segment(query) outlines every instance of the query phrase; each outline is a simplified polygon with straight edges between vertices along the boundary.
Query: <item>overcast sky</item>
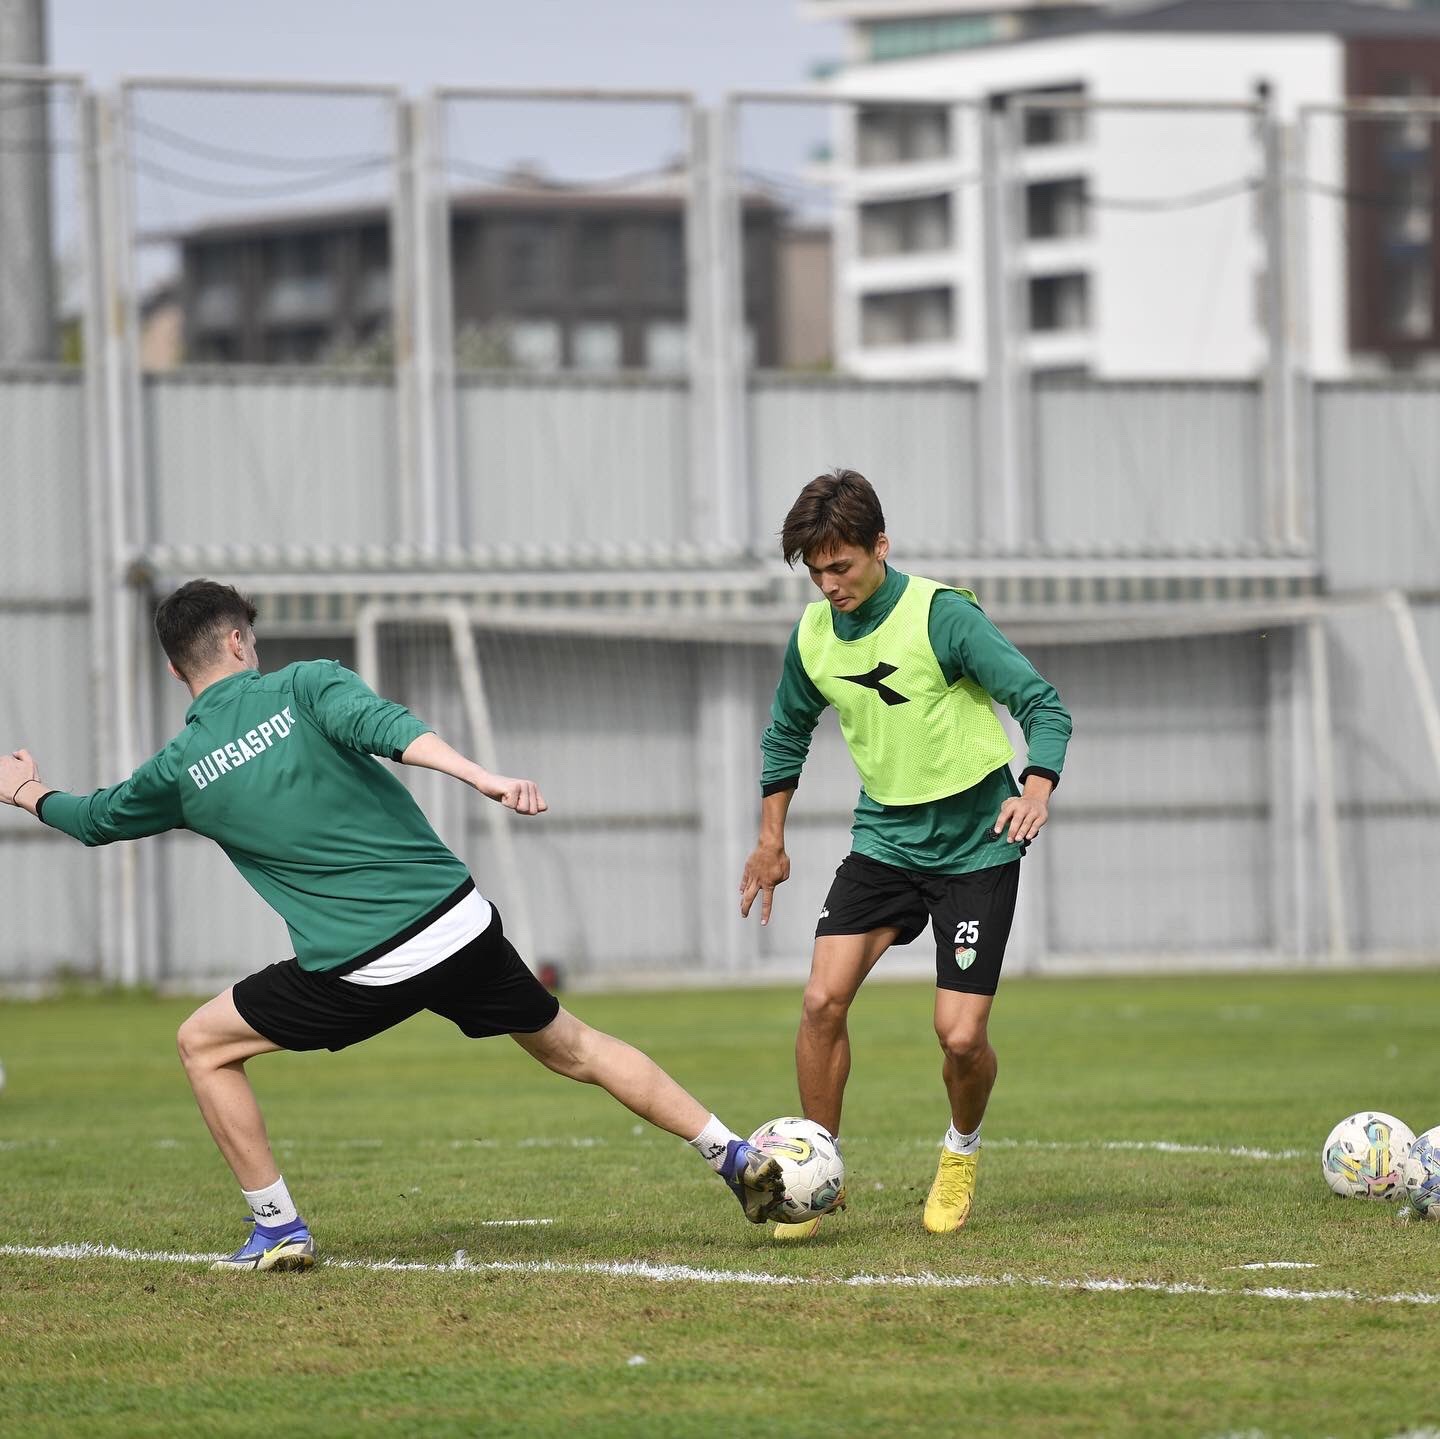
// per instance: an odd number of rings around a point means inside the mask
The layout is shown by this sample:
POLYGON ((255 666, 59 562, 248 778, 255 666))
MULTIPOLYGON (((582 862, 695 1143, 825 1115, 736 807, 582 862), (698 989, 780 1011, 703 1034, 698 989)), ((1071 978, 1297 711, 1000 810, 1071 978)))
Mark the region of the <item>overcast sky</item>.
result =
POLYGON ((418 91, 434 84, 641 86, 689 89, 709 98, 728 88, 803 84, 813 61, 837 58, 842 52, 841 26, 801 19, 798 0, 246 0, 240 4, 218 4, 211 0, 50 0, 50 63, 57 68, 83 71, 102 85, 120 75, 175 73, 276 78, 353 79, 397 83, 418 91))

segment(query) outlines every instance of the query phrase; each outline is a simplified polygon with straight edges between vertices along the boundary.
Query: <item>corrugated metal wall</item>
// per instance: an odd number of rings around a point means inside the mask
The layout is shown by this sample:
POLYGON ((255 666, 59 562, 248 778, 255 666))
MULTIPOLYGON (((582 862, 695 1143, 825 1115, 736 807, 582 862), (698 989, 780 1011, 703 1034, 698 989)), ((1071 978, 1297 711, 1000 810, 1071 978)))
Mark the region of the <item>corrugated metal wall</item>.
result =
POLYGON ((1037 539, 1067 547, 1092 547, 1103 553, 1117 550, 1229 548, 1253 542, 1263 531, 1259 391, 1255 385, 1118 384, 1078 381, 1040 383, 1033 392, 1037 539))
POLYGON ((689 389, 683 382, 541 380, 518 378, 463 379, 456 392, 462 543, 481 546, 591 546, 680 543, 691 539, 689 389))
POLYGON ((925 537, 926 553, 972 550, 981 537, 982 515, 978 450, 979 405, 975 386, 954 382, 881 383, 833 379, 798 380, 767 376, 752 383, 749 412, 753 494, 753 533, 756 550, 765 555, 774 553, 779 525, 801 487, 817 474, 839 465, 867 474, 881 490, 891 536, 925 537))
POLYGON ((1386 384, 1320 385, 1315 396, 1315 465, 1319 503, 1318 542, 1323 572, 1333 590, 1393 587, 1440 588, 1440 389, 1432 383, 1386 384))
POLYGON ((144 398, 145 446, 150 485, 149 535, 154 542, 172 545, 388 545, 405 538, 402 498, 397 486, 397 447, 394 385, 367 377, 310 376, 300 372, 228 375, 176 371, 147 377, 144 398))
MULTIPOLYGON (((82 388, 77 376, 41 373, 0 375, 0 500, 5 516, 0 532, 0 746, 30 749, 52 782, 84 790, 95 786, 88 542, 82 388)), ((0 809, 0 865, 11 893, 26 897, 25 904, 11 905, 0 947, 0 977, 18 979, 48 976, 65 969, 89 974, 97 969, 96 874, 91 855, 8 806, 0 809)))
MULTIPOLYGON (((1267 707, 1276 675, 1303 647, 1245 636, 1054 649, 1035 654, 1075 711, 1078 735, 1052 829, 1027 865, 1037 951, 1100 956, 1248 952, 1281 944, 1275 900, 1291 817, 1270 812, 1290 755, 1267 707)), ((715 886, 732 893, 741 857, 701 852, 710 757, 700 752, 699 678, 717 650, 656 643, 484 637, 483 651, 505 763, 537 774, 557 802, 553 817, 517 832, 524 872, 535 879, 540 952, 598 975, 653 969, 700 951, 696 933, 715 886)), ((234 381, 157 376, 145 389, 153 539, 168 543, 383 544, 397 537, 394 391, 367 379, 239 375, 234 381)), ((460 391, 461 466, 472 542, 671 543, 690 536, 688 397, 682 384, 466 383, 460 391)), ((1038 486, 1047 538, 1109 547, 1243 542, 1258 529, 1257 396, 1247 387, 1065 387, 1036 394, 1038 486)), ((73 377, 0 375, 0 482, 10 523, 0 571, 0 727, 4 742, 31 746, 56 782, 83 789, 102 778, 94 773, 83 395, 73 377)), ((1349 937, 1359 952, 1434 951, 1440 931, 1440 789, 1392 622, 1373 606, 1332 620, 1328 633, 1349 937)), ((872 472, 887 502, 897 556, 963 547, 981 523, 982 487, 975 457, 978 395, 966 385, 758 380, 750 407, 756 546, 765 553, 799 484, 835 462, 872 472)), ((1398 385, 1323 387, 1314 398, 1315 510, 1330 589, 1440 589, 1440 390, 1398 385)), ((0 950, 0 979, 95 968, 97 858, 8 810, 0 812, 0 862, 28 896, 0 950)), ((284 930, 206 842, 179 835, 163 842, 168 973, 206 984, 283 953, 284 930)), ((831 723, 819 733, 790 827, 794 872, 756 962, 807 951, 815 912, 845 845, 856 779, 831 723)), ((447 727, 460 725, 439 651, 396 683, 447 727)), ((485 872, 487 833, 473 809, 434 797, 437 818, 485 872)), ((780 655, 760 648, 741 655, 758 742, 780 655)), ((1440 604, 1420 597, 1415 616, 1427 664, 1440 677, 1440 604)), ((267 666, 337 645, 268 644, 267 666)), ((185 695, 172 685, 158 727, 178 726, 185 695)))

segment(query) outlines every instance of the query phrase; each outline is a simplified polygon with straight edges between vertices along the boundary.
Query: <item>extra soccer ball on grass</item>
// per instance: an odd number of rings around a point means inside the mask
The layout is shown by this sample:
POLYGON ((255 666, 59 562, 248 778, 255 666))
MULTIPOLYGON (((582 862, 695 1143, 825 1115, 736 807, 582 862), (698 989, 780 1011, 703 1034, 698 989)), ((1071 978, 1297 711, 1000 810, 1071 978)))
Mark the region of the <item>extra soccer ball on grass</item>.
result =
POLYGON ((1349 1116, 1336 1125, 1325 1142, 1321 1155, 1322 1173, 1331 1190, 1340 1197, 1392 1200, 1400 1198, 1405 1191, 1400 1169, 1415 1142, 1415 1135, 1402 1121, 1382 1112, 1366 1111, 1349 1116))
POLYGON ((750 1143, 779 1162, 785 1181, 784 1213, 778 1217, 783 1222, 798 1223, 830 1212, 842 1204, 845 1191, 845 1170, 836 1142, 828 1132, 817 1124, 799 1117, 781 1117, 764 1124, 750 1136, 750 1143))
POLYGON ((1421 1133, 1414 1141, 1401 1167, 1401 1172, 1406 1198, 1415 1215, 1432 1221, 1440 1221, 1440 1125, 1421 1133))

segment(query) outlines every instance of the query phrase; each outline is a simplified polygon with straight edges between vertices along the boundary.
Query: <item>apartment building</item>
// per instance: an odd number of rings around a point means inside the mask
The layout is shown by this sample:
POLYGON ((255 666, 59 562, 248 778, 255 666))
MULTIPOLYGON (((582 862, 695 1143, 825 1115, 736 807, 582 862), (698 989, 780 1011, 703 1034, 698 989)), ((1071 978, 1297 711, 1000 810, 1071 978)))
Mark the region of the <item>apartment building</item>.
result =
MULTIPOLYGON (((448 212, 456 358, 461 367, 560 371, 680 373, 688 366, 686 200, 681 177, 630 190, 596 190, 552 184, 537 176, 516 173, 503 186, 453 195, 448 212)), ((153 353, 187 363, 349 363, 387 360, 392 312, 389 211, 382 203, 250 216, 193 226, 168 237, 178 246, 180 275, 172 306, 163 311, 170 342, 153 353)), ((829 296, 808 283, 815 266, 828 260, 828 235, 787 227, 785 213, 764 195, 750 194, 742 200, 747 332, 753 363, 767 367, 805 364, 829 346, 829 296)))
POLYGON ((1440 13, 1350 0, 1183 0, 1123 6, 1036 4, 1006 8, 957 1, 807 0, 808 13, 851 20, 852 61, 829 80, 830 90, 857 102, 843 112, 830 174, 837 196, 836 327, 839 364, 863 376, 979 375, 994 363, 997 326, 1016 361, 1034 370, 1116 377, 1253 376, 1266 364, 1271 330, 1283 324, 1315 374, 1336 376, 1440 365, 1440 164, 1435 123, 1417 107, 1440 97, 1440 13), (1340 108, 1377 95, 1417 108, 1381 120, 1346 117, 1340 108), (1236 106, 1264 101, 1288 136, 1236 106), (1146 108, 1183 99, 1197 108, 1146 108))

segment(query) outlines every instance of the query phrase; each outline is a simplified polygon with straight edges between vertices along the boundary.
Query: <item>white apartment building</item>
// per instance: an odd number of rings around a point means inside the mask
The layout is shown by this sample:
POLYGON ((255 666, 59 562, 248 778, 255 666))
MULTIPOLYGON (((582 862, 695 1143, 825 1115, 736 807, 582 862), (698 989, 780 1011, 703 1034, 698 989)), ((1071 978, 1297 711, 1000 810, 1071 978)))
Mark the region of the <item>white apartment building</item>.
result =
POLYGON ((1335 110, 1364 95, 1423 101, 1440 96, 1440 14, 1350 0, 1179 0, 1145 5, 989 5, 923 0, 807 0, 810 14, 851 19, 854 59, 827 81, 832 93, 872 103, 839 108, 834 148, 837 363, 865 377, 980 376, 1002 355, 1029 369, 1113 378, 1254 377, 1268 364, 1271 329, 1282 329, 1296 362, 1319 378, 1436 365, 1440 352, 1435 126, 1422 115, 1348 121, 1335 110), (1262 96, 1279 126, 1267 126, 1253 107, 1262 96), (1213 108, 1153 108, 1155 102, 1189 102, 1213 108))

